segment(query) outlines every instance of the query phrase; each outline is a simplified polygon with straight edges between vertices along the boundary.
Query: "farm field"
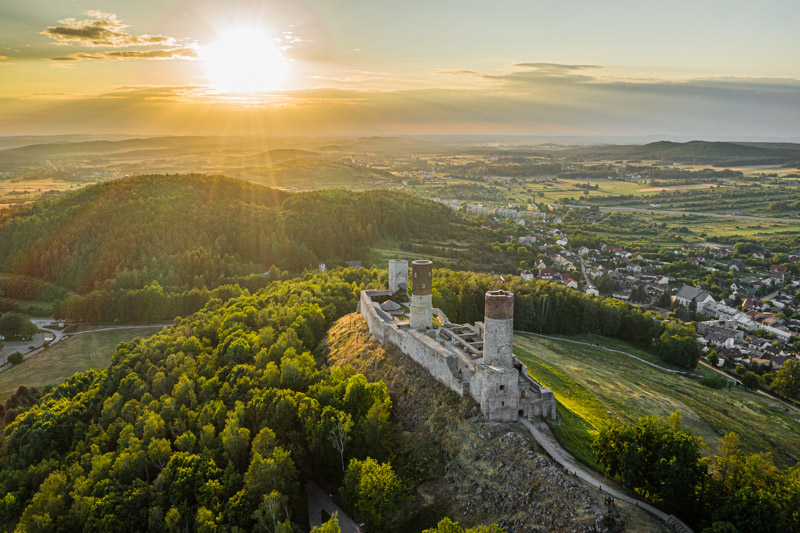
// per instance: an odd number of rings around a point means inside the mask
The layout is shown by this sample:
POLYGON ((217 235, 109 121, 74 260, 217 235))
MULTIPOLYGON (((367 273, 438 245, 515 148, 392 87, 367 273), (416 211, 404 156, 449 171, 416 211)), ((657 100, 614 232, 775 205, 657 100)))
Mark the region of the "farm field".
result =
POLYGON ((95 333, 87 333, 73 336, 7 370, 0 372, 0 401, 4 402, 22 385, 29 387, 39 387, 61 383, 74 373, 91 369, 107 367, 118 344, 140 337, 146 337, 160 330, 160 326, 152 328, 104 331, 95 333))
POLYGON ((0 180, 0 210, 16 205, 23 205, 28 204, 50 192, 61 192, 80 187, 81 183, 70 182, 54 179, 37 179, 29 180, 0 180))
MULTIPOLYGON (((719 453, 719 438, 728 432, 736 431, 746 452, 771 452, 777 465, 785 466, 794 465, 800 458, 797 442, 800 437, 800 414, 778 402, 738 388, 717 390, 701 385, 698 380, 661 371, 624 355, 603 350, 597 347, 521 334, 514 337, 514 354, 528 367, 532 377, 553 390, 558 402, 559 421, 550 425, 564 447, 585 463, 596 466, 591 450, 591 444, 599 429, 613 421, 632 423, 642 416, 650 414, 664 417, 680 409, 684 428, 703 438, 708 446, 707 454, 719 453)), ((603 337, 583 336, 575 339, 645 355, 640 351, 617 341, 608 344, 603 337)), ((693 373, 706 376, 711 370, 699 366, 693 373)))

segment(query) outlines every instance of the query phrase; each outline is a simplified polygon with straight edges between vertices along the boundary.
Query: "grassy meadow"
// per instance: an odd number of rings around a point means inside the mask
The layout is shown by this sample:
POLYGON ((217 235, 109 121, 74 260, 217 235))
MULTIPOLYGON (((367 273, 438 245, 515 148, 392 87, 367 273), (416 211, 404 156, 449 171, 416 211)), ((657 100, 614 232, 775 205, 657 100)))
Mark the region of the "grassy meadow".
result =
POLYGON ((40 387, 62 383, 73 374, 91 369, 107 367, 117 346, 121 343, 129 341, 137 337, 146 337, 160 330, 160 327, 116 330, 75 335, 0 373, 0 401, 5 401, 22 385, 29 387, 40 387))
MULTIPOLYGON (((526 335, 515 335, 515 355, 528 366, 531 376, 553 390, 558 402, 559 420, 550 426, 567 450, 586 463, 597 466, 591 451, 591 443, 599 429, 614 421, 632 423, 644 415, 666 416, 680 409, 684 428, 703 438, 708 446, 707 454, 719 453, 719 437, 732 430, 738 434, 745 450, 751 453, 764 451, 771 452, 777 464, 787 466, 795 464, 800 458, 797 442, 800 437, 800 413, 770 399, 738 388, 717 390, 702 386, 698 380, 661 371, 627 356, 590 346, 526 335)), ((576 339, 624 350, 654 361, 653 357, 618 341, 610 342, 603 338, 585 336, 576 339)), ((705 375, 713 371, 699 366, 693 373, 705 375)))

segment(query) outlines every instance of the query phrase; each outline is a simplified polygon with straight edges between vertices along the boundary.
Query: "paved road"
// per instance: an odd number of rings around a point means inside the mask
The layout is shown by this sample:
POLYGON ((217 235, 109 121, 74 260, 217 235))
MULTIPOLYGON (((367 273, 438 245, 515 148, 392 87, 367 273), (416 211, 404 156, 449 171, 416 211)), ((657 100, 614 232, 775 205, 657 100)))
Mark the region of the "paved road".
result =
MULTIPOLYGON (((48 346, 52 346, 61 341, 71 336, 79 335, 89 333, 117 330, 134 329, 141 329, 170 326, 172 323, 168 323, 144 325, 131 325, 107 327, 70 333, 66 333, 63 329, 48 329, 45 325, 53 323, 53 320, 48 318, 33 318, 30 320, 46 334, 50 334, 54 337, 48 346)), ((41 346, 23 355, 23 360, 27 359, 42 352, 47 347, 41 346)), ((5 357, 0 365, 0 372, 6 370, 12 366, 5 357)))
POLYGON ((353 520, 342 510, 337 506, 333 500, 312 481, 306 485, 306 490, 308 498, 308 505, 309 521, 311 528, 317 527, 322 525, 322 512, 323 510, 332 516, 336 513, 340 529, 342 533, 360 533, 360 530, 353 520))
POLYGON ((169 323, 154 324, 146 325, 140 325, 118 326, 101 328, 70 333, 69 335, 72 336, 89 333, 93 333, 100 332, 116 330, 137 329, 146 329, 158 327, 165 327, 173 325, 170 321, 169 323))
POLYGON ((680 521, 674 515, 670 515, 644 502, 629 496, 608 485, 608 481, 600 478, 580 465, 571 454, 562 448, 544 421, 540 420, 532 421, 521 417, 520 420, 550 457, 564 467, 567 471, 593 486, 598 488, 602 492, 608 494, 620 500, 643 509, 660 519, 675 531, 683 533, 691 533, 691 529, 680 521))
POLYGON ((569 204, 564 204, 564 207, 580 209, 590 209, 593 207, 599 207, 599 211, 619 211, 636 212, 658 214, 691 215, 710 217, 747 220, 795 223, 800 223, 800 219, 786 218, 764 217, 748 215, 742 215, 719 213, 669 210, 646 208, 638 208, 618 206, 596 206, 569 204))
MULTIPOLYGON (((589 276, 587 275, 585 267, 585 262, 583 257, 581 257, 581 271, 586 283, 589 287, 596 288, 593 283, 593 282, 589 276)), ((583 289, 582 286, 581 289, 583 289)))

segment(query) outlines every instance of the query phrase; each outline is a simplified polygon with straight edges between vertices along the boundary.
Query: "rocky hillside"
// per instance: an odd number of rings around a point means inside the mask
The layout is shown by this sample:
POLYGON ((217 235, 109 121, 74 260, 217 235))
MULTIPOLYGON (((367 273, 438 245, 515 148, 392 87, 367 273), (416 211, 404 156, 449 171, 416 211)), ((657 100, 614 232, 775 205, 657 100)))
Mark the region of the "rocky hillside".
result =
POLYGON ((393 401, 393 413, 404 442, 411 443, 419 458, 415 473, 420 482, 415 491, 415 500, 409 507, 413 512, 401 530, 418 531, 446 515, 466 526, 497 522, 509 532, 602 531, 667 531, 661 524, 638 510, 618 503, 615 511, 609 513, 602 495, 567 474, 544 454, 521 425, 486 421, 481 417, 478 405, 469 398, 461 398, 432 379, 425 370, 393 347, 383 348, 370 337, 365 323, 358 313, 341 318, 330 330, 318 355, 327 357, 330 364, 336 366, 351 365, 370 380, 383 380, 387 385, 393 401))

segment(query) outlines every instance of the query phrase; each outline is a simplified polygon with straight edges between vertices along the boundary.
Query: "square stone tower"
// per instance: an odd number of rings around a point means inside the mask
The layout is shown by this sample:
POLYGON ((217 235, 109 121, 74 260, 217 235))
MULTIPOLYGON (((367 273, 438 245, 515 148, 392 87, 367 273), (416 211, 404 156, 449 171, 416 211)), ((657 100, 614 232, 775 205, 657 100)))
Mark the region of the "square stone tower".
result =
POLYGON ((407 295, 408 291, 408 261, 404 260, 389 260, 389 278, 388 282, 390 291, 394 294, 402 290, 403 293, 407 295))

